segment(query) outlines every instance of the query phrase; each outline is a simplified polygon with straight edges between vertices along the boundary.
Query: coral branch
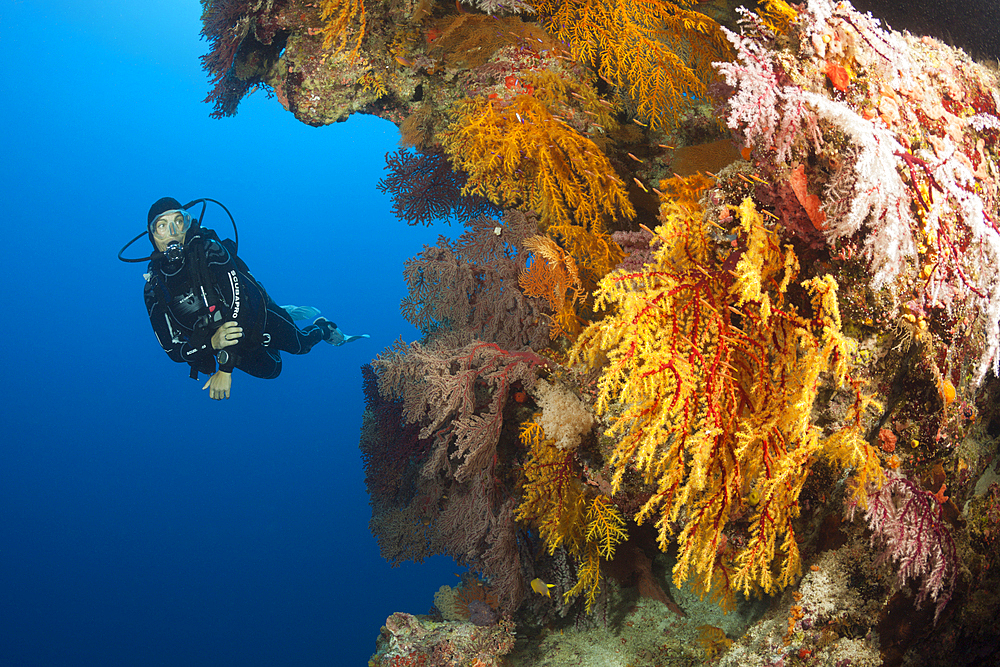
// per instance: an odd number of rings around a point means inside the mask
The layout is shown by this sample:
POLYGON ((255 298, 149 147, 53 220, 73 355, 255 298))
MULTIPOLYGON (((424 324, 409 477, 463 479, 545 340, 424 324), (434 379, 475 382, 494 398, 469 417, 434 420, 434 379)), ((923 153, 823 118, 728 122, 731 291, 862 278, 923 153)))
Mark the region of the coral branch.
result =
MULTIPOLYGON (((868 488, 865 518, 873 532, 872 544, 882 548, 882 560, 892 560, 898 565, 897 574, 899 586, 905 586, 909 578, 920 578, 920 586, 916 601, 918 607, 929 598, 935 602, 935 622, 953 594, 958 570, 958 558, 955 543, 943 520, 941 504, 933 493, 924 490, 898 472, 889 471, 886 475, 886 482, 880 489, 868 488)), ((847 517, 852 520, 859 502, 850 502, 847 507, 847 517)))
POLYGON ((401 148, 386 155, 388 174, 379 181, 377 187, 381 192, 391 195, 393 203, 392 211, 395 216, 411 225, 422 224, 429 225, 436 220, 469 222, 481 216, 497 216, 501 212, 488 199, 476 196, 463 196, 461 192, 468 180, 463 174, 455 172, 447 158, 439 152, 420 152, 401 148))

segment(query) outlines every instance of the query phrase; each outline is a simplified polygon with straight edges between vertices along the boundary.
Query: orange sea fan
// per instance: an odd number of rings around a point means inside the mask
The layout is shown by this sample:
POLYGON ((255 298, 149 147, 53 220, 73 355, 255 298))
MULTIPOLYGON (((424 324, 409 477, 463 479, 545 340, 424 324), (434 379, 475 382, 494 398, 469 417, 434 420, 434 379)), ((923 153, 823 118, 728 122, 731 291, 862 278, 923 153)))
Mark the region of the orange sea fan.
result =
POLYGON ((457 589, 456 601, 460 612, 462 612, 466 618, 470 617, 472 609, 476 603, 480 604, 496 612, 500 607, 499 601, 495 593, 491 588, 481 581, 469 580, 464 580, 457 589))
POLYGON ((583 293, 579 275, 574 258, 568 254, 551 239, 545 236, 538 235, 527 238, 523 243, 524 247, 534 255, 534 260, 530 266, 520 272, 519 283, 523 291, 529 296, 546 299, 555 313, 552 318, 550 335, 553 339, 562 334, 575 338, 581 329, 580 320, 575 311, 574 306, 583 293))

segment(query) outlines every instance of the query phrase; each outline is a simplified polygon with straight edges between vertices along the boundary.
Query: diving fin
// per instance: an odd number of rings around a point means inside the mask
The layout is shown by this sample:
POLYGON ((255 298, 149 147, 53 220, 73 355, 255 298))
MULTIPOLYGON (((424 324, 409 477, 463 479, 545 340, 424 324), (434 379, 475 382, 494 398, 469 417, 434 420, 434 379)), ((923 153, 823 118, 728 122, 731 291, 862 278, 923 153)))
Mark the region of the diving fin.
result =
POLYGON ((346 335, 345 333, 344 339, 340 345, 351 342, 361 339, 367 339, 371 336, 367 334, 355 335, 346 335))

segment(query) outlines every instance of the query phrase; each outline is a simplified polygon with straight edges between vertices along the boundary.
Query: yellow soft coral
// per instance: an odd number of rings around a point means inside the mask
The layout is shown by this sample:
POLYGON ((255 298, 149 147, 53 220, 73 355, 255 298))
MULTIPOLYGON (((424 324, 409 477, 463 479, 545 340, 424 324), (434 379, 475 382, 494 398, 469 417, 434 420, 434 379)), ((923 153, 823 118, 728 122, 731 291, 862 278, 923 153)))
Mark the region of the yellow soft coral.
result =
POLYGON ((624 528, 625 522, 618 510, 605 496, 597 496, 591 503, 587 511, 587 521, 586 540, 595 543, 601 556, 608 560, 613 558, 615 548, 617 544, 627 539, 627 533, 624 528))
POLYGON ((580 594, 585 592, 585 611, 589 613, 600 589, 600 555, 597 545, 591 541, 585 544, 585 550, 580 559, 577 569, 577 583, 570 590, 565 593, 564 598, 568 601, 580 594))
POLYGON ((575 465, 573 450, 561 450, 550 440, 546 440, 542 428, 533 420, 522 425, 520 436, 522 442, 528 449, 529 455, 524 467, 525 480, 523 500, 516 510, 515 519, 533 523, 538 529, 540 535, 550 554, 560 547, 566 548, 570 553, 579 556, 585 540, 584 532, 586 501, 575 465))
MULTIPOLYGON (((579 92, 553 73, 543 72, 524 79, 534 87, 534 93, 516 95, 512 100, 468 99, 457 105, 453 121, 440 139, 455 166, 469 175, 463 194, 483 195, 501 207, 516 207, 538 211, 542 224, 576 224, 588 229, 603 229, 603 217, 631 219, 635 215, 624 185, 608 159, 592 139, 573 128, 556 113, 560 106, 580 105, 580 99, 571 98, 571 92, 583 99, 594 94, 586 87, 579 92)), ((613 122, 607 112, 595 99, 592 108, 599 110, 606 125, 613 122)))
POLYGON ((577 583, 564 594, 566 601, 585 593, 585 610, 589 612, 600 589, 600 558, 612 559, 616 545, 628 538, 624 519, 606 496, 597 496, 588 502, 573 462, 574 451, 560 449, 550 440, 546 440, 543 428, 534 420, 521 424, 520 440, 530 453, 524 468, 525 481, 522 501, 515 513, 516 519, 530 523, 538 528, 540 535, 550 554, 562 547, 577 560, 577 583))
POLYGON ((706 95, 706 83, 716 76, 711 63, 728 58, 729 49, 716 21, 692 8, 697 4, 694 0, 535 0, 532 4, 550 31, 568 44, 574 57, 595 67, 601 77, 618 88, 631 103, 636 113, 654 127, 672 124, 685 104, 706 95))
POLYGON ((588 293, 596 289, 597 282, 618 265, 626 255, 606 231, 597 230, 589 230, 574 225, 564 224, 551 226, 546 230, 548 235, 559 240, 574 259, 579 270, 581 283, 588 293))
POLYGON ((606 496, 597 496, 590 503, 586 513, 587 524, 585 537, 586 541, 578 555, 577 582, 564 596, 568 600, 582 593, 584 594, 585 611, 589 613, 600 589, 600 561, 602 557, 607 560, 612 560, 616 545, 626 540, 628 536, 624 527, 625 521, 621 515, 606 496))
POLYGON ((355 58, 367 31, 367 17, 364 0, 320 0, 321 18, 325 23, 322 33, 324 35, 323 48, 330 48, 337 41, 337 51, 343 51, 350 39, 351 25, 356 25, 356 34, 354 38, 354 46, 350 54, 351 60, 355 58))
POLYGON ((799 270, 797 258, 789 245, 782 254, 781 248, 771 241, 772 232, 767 230, 759 213, 755 210, 752 200, 746 199, 737 211, 748 248, 739 259, 733 272, 736 280, 732 288, 737 297, 735 306, 741 306, 748 302, 756 302, 760 304, 760 316, 762 323, 766 325, 769 317, 771 304, 768 288, 775 289, 781 294, 785 293, 789 283, 799 270), (784 272, 780 283, 775 282, 778 275, 784 272))
POLYGON ((847 364, 856 343, 841 333, 835 281, 828 276, 801 283, 812 299, 812 316, 801 315, 785 296, 798 267, 793 252, 780 246, 778 235, 767 227, 749 199, 738 210, 737 245, 725 250, 712 237, 696 202, 700 184, 671 178, 662 188, 681 197, 664 201, 655 263, 633 272, 616 271, 602 279, 596 303, 613 311, 583 332, 573 350, 573 358, 604 367, 598 385, 597 411, 616 415, 608 434, 618 439, 611 458, 615 493, 622 487, 626 470, 637 470, 655 491, 635 517, 638 522, 655 519, 661 548, 667 549, 675 524, 682 524, 674 581, 679 586, 693 574, 696 588, 706 594, 720 576, 725 587, 770 592, 788 585, 799 572, 800 562, 794 531, 798 495, 816 457, 823 454, 841 465, 858 467, 864 476, 878 482, 880 471, 877 454, 863 439, 861 418, 870 401, 851 385, 856 398, 843 427, 828 437, 809 420, 824 372, 840 387, 849 380, 847 364), (734 511, 750 512, 750 540, 733 554, 722 532, 734 511))
POLYGON ((787 31, 790 25, 798 16, 798 12, 783 0, 762 0, 758 4, 759 15, 763 22, 776 32, 783 33, 787 31))

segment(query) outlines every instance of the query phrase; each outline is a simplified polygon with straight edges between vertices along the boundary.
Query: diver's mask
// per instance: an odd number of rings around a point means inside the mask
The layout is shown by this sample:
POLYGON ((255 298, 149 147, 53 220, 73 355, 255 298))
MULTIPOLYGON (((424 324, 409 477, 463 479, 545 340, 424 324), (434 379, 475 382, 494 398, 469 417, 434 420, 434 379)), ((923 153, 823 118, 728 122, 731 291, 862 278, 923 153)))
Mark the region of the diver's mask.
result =
POLYGON ((175 209, 164 212, 150 223, 150 231, 158 248, 162 247, 162 251, 167 261, 172 262, 182 259, 183 254, 185 237, 192 224, 192 217, 185 209, 175 209))

